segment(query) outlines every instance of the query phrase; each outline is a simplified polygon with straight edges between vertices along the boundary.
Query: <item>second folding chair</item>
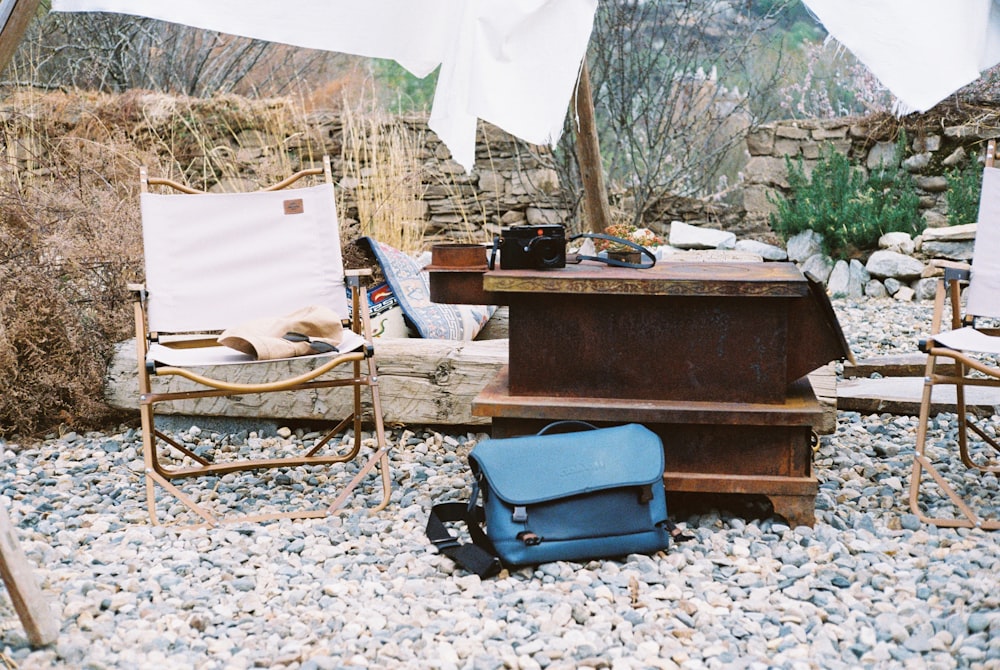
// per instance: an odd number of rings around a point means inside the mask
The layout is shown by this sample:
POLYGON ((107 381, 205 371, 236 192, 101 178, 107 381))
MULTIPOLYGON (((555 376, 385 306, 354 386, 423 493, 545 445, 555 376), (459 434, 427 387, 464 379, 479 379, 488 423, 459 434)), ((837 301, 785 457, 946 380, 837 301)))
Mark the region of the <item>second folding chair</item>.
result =
POLYGON ((955 267, 946 269, 944 277, 938 281, 930 340, 921 345, 928 357, 910 485, 910 508, 923 522, 945 527, 1000 529, 1000 508, 996 502, 999 493, 995 473, 1000 473, 1000 446, 997 441, 997 431, 972 415, 967 404, 967 390, 984 387, 1000 387, 1000 330, 996 327, 1000 320, 1000 168, 994 167, 995 143, 990 141, 984 170, 972 270, 955 267), (942 387, 955 389, 957 421, 957 460, 945 449, 939 455, 937 445, 928 445, 934 390, 942 387), (964 312, 962 287, 967 283, 964 312), (980 497, 979 505, 972 501, 980 497))

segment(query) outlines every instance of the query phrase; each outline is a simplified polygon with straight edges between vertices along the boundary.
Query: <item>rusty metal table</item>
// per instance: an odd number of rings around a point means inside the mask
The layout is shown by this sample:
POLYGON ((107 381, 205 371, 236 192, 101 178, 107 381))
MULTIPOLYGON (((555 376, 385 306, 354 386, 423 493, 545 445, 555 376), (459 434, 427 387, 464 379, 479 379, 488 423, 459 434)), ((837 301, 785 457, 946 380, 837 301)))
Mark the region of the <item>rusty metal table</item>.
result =
POLYGON ((556 270, 500 270, 483 273, 483 288, 497 303, 510 305, 510 364, 473 402, 473 414, 491 417, 494 437, 532 433, 554 419, 577 419, 602 424, 636 421, 656 431, 664 441, 667 491, 756 494, 768 496, 776 512, 793 524, 813 524, 817 483, 812 471, 813 426, 823 413, 805 376, 828 362, 850 354, 822 286, 810 281, 791 263, 680 263, 661 263, 648 270, 622 269, 587 263, 556 270))

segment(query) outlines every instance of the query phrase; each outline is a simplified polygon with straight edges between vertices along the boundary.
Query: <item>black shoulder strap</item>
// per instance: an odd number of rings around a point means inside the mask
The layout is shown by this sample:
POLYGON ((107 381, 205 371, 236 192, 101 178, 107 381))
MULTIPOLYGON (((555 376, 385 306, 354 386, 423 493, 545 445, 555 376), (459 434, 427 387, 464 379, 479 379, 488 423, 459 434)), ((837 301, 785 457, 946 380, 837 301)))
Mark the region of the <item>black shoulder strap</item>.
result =
POLYGON ((484 520, 483 508, 476 504, 478 497, 478 487, 474 485, 472 498, 468 503, 462 502, 439 503, 433 506, 427 523, 426 532, 428 538, 438 550, 466 569, 484 578, 492 577, 499 573, 503 567, 481 525, 484 520), (473 544, 463 544, 445 527, 445 522, 465 522, 473 544))
POLYGON ((622 238, 609 235, 602 233, 581 233, 571 237, 570 241, 585 238, 606 240, 618 243, 629 247, 648 257, 649 261, 638 264, 630 263, 610 258, 598 256, 590 256, 578 255, 577 258, 584 260, 588 260, 602 262, 612 266, 640 269, 648 269, 654 267, 656 263, 656 258, 655 254, 645 247, 622 238))

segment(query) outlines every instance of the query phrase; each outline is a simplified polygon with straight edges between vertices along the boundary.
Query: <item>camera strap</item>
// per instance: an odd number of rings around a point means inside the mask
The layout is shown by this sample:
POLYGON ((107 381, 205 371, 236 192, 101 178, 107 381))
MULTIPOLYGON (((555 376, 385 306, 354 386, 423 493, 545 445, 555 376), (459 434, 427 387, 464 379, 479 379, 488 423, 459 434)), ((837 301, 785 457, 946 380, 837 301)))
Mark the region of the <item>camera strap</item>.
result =
POLYGON ((488 265, 489 270, 491 271, 495 269, 495 263, 498 250, 502 240, 502 236, 495 236, 493 242, 491 249, 488 265))
POLYGON ((580 233, 569 238, 571 241, 583 238, 600 239, 620 244, 628 247, 644 255, 649 258, 649 262, 635 263, 631 263, 601 256, 593 256, 577 255, 578 260, 588 260, 606 263, 610 266, 640 269, 645 269, 652 268, 656 263, 656 257, 650 250, 645 247, 626 239, 602 233, 580 233))

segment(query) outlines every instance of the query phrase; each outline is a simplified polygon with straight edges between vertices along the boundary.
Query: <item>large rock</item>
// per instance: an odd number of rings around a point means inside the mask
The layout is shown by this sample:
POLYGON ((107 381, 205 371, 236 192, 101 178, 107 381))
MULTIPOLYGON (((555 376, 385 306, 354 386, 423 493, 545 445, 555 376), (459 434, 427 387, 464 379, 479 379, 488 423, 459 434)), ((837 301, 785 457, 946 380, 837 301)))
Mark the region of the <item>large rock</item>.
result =
POLYGON ((759 256, 765 260, 772 261, 784 261, 788 259, 788 255, 786 251, 779 247, 754 240, 740 240, 736 242, 734 249, 737 251, 745 251, 759 256))
POLYGON ((977 223, 970 223, 968 224, 950 226, 925 230, 920 236, 923 241, 946 241, 950 242, 959 241, 966 241, 975 240, 977 228, 977 223))
POLYGON ((850 264, 850 275, 849 294, 853 297, 861 297, 864 293, 865 286, 871 281, 871 276, 862 262, 856 259, 851 259, 850 264))
POLYGON ((825 284, 828 280, 833 270, 835 264, 833 260, 827 256, 821 253, 817 253, 807 259, 801 266, 802 272, 807 274, 819 281, 825 284))
POLYGON ((771 155, 774 149, 775 137, 774 128, 763 127, 754 132, 748 134, 746 140, 747 148, 751 156, 767 155, 771 155))
POLYGON ((872 278, 866 285, 864 291, 866 297, 878 299, 879 298, 885 298, 889 295, 884 284, 878 280, 872 278))
POLYGON ((896 154, 896 145, 892 142, 878 142, 869 152, 866 163, 868 169, 873 170, 881 166, 890 167, 894 167, 899 165, 896 154))
POLYGON ((912 288, 914 289, 916 300, 934 300, 936 293, 937 279, 933 278, 922 278, 915 283, 912 288))
POLYGON ((866 265, 867 271, 873 276, 879 278, 891 277, 903 281, 919 278, 924 268, 924 263, 910 256, 889 250, 880 250, 875 252, 870 256, 866 265))
POLYGON ((927 230, 946 229, 950 223, 946 215, 932 209, 928 209, 921 214, 926 226, 925 234, 927 230))
POLYGON ((827 282, 827 291, 832 298, 841 298, 848 297, 849 284, 850 280, 850 270, 848 262, 843 260, 839 260, 835 264, 833 269, 827 282))
MULTIPOLYGON (((375 343, 383 413, 386 423, 474 425, 488 423, 489 419, 471 414, 472 401, 508 362, 508 340, 458 341, 406 338, 376 338, 375 343)), ((234 396, 230 398, 202 397, 158 405, 157 413, 193 416, 272 418, 308 421, 338 419, 348 414, 353 404, 350 388, 335 387, 300 393, 234 396)), ((138 408, 136 350, 134 340, 118 343, 106 377, 105 398, 111 407, 125 410, 138 408)), ((223 366, 198 369, 206 375, 237 383, 260 383, 266 380, 271 365, 281 366, 287 374, 308 372, 312 360, 304 358, 257 366, 223 366)), ((193 389, 193 384, 177 376, 153 378, 154 392, 173 392, 193 389)))
POLYGON ((947 181, 944 177, 938 176, 924 176, 915 178, 915 182, 918 188, 930 193, 942 193, 947 190, 948 186, 947 181))
POLYGON ((921 246, 921 251, 925 256, 935 258, 941 258, 956 261, 969 261, 973 259, 974 245, 974 241, 929 241, 925 240, 921 246))
POLYGON ((678 221, 673 221, 670 227, 669 242, 671 246, 683 249, 732 249, 736 243, 736 237, 734 233, 695 226, 678 221))
POLYGON ((871 278, 864 266, 860 261, 853 259, 849 261, 840 260, 836 262, 827 282, 828 293, 834 298, 862 298, 865 294, 865 288, 871 278))
POLYGON ((809 229, 792 237, 786 242, 786 250, 789 261, 800 263, 822 251, 822 244, 823 236, 809 229))

